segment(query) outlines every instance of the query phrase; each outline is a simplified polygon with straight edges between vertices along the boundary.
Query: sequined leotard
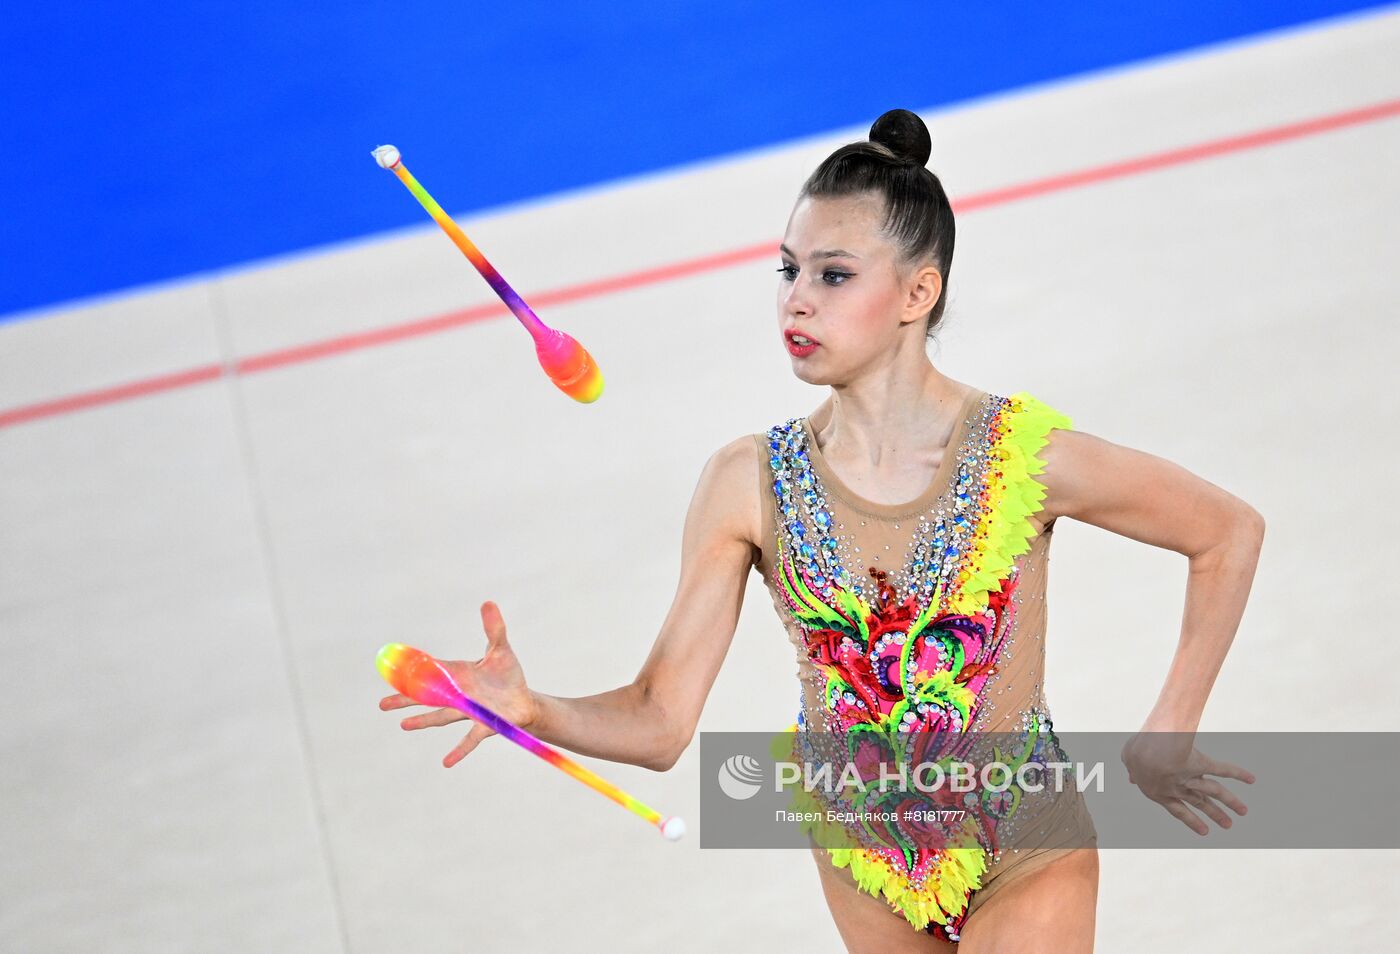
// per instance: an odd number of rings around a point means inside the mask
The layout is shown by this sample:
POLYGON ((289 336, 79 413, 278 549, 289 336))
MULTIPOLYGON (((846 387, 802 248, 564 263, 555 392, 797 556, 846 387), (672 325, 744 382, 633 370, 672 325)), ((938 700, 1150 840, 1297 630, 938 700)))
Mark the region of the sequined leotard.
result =
MULTIPOLYGON (((965 398, 934 480, 918 499, 902 505, 879 504, 855 494, 830 471, 806 418, 795 418, 755 436, 764 465, 760 479, 766 501, 762 546, 755 561, 796 652, 802 701, 794 731, 873 732, 892 738, 912 730, 969 733, 1014 733, 1039 760, 1046 750, 1065 758, 1053 733, 1043 685, 1046 572, 1053 524, 1039 533, 1027 517, 1041 509, 1043 460, 1036 456, 1054 427, 1071 428, 1071 420, 1023 391, 1008 398, 973 389, 965 398)), ((927 847, 815 847, 819 860, 850 872, 849 887, 881 897, 913 927, 955 942, 964 923, 996 890, 1070 849, 1093 842, 1093 826, 1078 792, 1041 809, 987 802, 977 816, 973 851, 937 851, 927 847), (1002 850, 1013 831, 1015 848, 1002 850)))

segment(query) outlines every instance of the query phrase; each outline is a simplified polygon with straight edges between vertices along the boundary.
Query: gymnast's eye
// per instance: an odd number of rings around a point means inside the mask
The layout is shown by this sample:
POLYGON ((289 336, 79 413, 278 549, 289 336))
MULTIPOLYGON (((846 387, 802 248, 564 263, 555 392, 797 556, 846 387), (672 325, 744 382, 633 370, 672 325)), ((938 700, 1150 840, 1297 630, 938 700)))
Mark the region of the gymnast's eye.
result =
MULTIPOLYGON (((829 268, 823 274, 823 278, 830 285, 842 285, 847 278, 852 277, 851 273, 829 268)), ((779 274, 783 275, 785 281, 795 281, 796 266, 784 265, 777 270, 779 274)))

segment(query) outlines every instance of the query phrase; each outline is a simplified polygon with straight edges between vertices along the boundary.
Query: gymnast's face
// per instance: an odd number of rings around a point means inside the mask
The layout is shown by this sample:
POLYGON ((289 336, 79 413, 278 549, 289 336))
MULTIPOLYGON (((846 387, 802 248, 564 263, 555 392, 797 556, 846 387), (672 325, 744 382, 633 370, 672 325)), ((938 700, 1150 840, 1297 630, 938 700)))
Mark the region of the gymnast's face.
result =
POLYGON ((799 379, 814 385, 842 384, 887 364, 911 335, 920 353, 924 353, 923 320, 932 304, 925 303, 919 312, 911 301, 911 269, 901 267, 899 250, 881 230, 884 211, 884 197, 871 193, 844 197, 801 197, 792 212, 780 251, 781 265, 777 298, 780 335, 799 379))

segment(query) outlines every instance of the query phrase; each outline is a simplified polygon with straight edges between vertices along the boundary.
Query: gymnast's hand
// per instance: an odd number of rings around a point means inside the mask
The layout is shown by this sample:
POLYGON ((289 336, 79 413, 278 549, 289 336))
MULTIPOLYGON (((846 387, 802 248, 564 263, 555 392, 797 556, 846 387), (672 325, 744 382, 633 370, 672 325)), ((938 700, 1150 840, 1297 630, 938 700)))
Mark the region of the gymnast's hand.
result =
MULTIPOLYGON (((518 727, 527 730, 538 714, 534 698, 527 687, 521 666, 507 639, 506 627, 498 606, 489 600, 480 609, 488 644, 486 652, 481 659, 473 661, 440 660, 464 694, 518 727)), ((401 723, 402 728, 409 731, 470 719, 465 713, 452 707, 443 707, 404 719, 401 723)), ((443 760, 444 767, 452 767, 468 754, 484 739, 497 733, 486 725, 476 722, 463 739, 443 760)), ((395 693, 380 700, 380 710, 390 710, 418 704, 410 696, 395 693)))
POLYGON ((1226 805, 1238 815, 1244 815, 1248 807, 1231 791, 1215 779, 1206 779, 1205 775, 1237 779, 1252 785, 1256 776, 1244 768, 1206 756, 1192 745, 1193 733, 1144 731, 1136 734, 1125 743, 1121 755, 1128 772, 1129 781, 1138 786, 1144 795, 1160 804, 1171 814, 1201 836, 1208 834, 1209 827, 1191 808, 1197 809, 1225 829, 1232 827, 1232 820, 1216 802, 1226 805))

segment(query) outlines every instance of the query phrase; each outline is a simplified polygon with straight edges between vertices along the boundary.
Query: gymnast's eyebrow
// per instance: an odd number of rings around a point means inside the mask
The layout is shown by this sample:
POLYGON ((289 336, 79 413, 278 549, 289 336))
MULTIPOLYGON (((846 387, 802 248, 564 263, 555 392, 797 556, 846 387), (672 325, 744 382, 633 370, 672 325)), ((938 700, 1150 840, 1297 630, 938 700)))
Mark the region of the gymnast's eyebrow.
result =
MULTIPOLYGON (((838 249, 832 250, 820 250, 814 251, 811 257, 815 259, 845 257, 857 259, 861 257, 846 250, 838 249)), ((794 258, 798 257, 783 243, 780 247, 780 251, 789 256, 794 258)))

